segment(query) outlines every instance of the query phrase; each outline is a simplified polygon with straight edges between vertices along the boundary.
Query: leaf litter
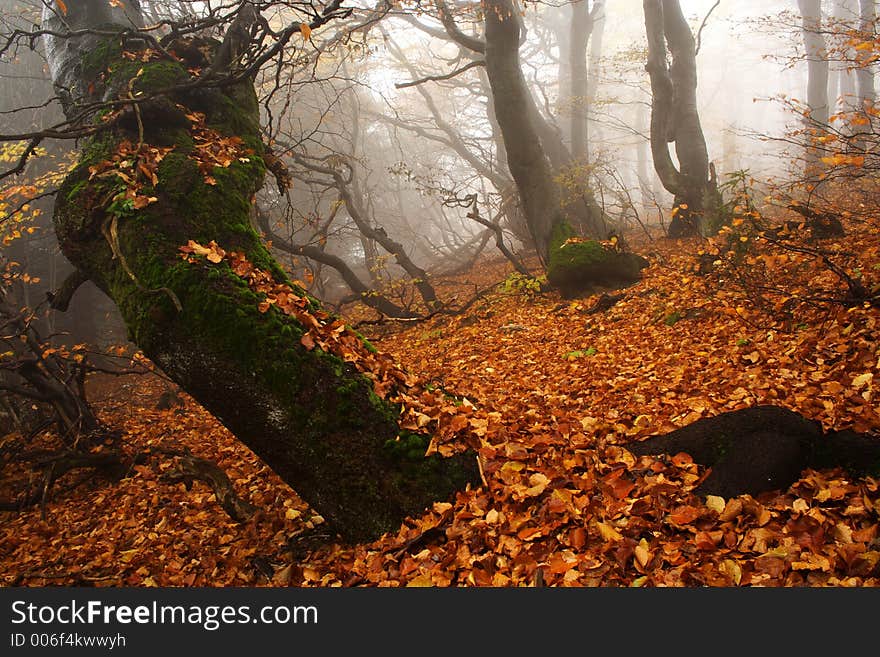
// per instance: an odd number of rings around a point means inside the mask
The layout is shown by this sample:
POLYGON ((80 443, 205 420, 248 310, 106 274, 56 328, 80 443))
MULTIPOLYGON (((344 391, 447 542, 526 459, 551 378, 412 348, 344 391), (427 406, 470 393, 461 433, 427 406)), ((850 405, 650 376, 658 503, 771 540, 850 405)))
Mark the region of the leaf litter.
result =
MULTIPOLYGON (((47 503, 45 520, 37 508, 2 515, 0 581, 7 585, 198 586, 686 586, 876 586, 880 580, 880 480, 854 477, 841 470, 807 471, 787 490, 753 496, 699 498, 691 493, 707 473, 686 454, 634 457, 625 444, 719 413, 758 404, 782 405, 821 422, 826 429, 872 430, 880 425, 876 396, 878 310, 868 304, 805 309, 794 326, 788 317, 778 318, 717 277, 694 276, 694 255, 700 243, 651 244, 651 266, 618 303, 604 313, 587 313, 596 298, 560 299, 557 294, 526 295, 496 290, 474 304, 466 317, 437 316, 423 323, 373 326, 366 333, 384 356, 362 349, 342 321, 311 308, 303 291, 282 284, 216 245, 186 244, 182 257, 204 257, 208 266, 229 265, 267 299, 266 308, 293 315, 308 329, 301 339, 304 347, 337 350, 373 379, 377 392, 403 404, 401 426, 434 435, 430 449, 448 453, 467 447, 478 449, 484 485, 442 501, 373 543, 350 546, 328 540, 316 547, 297 548, 297 537, 320 528, 324 521, 244 446, 184 393, 182 407, 156 411, 155 400, 168 386, 156 377, 119 383, 90 380, 102 419, 121 429, 131 450, 169 444, 218 461, 244 499, 261 509, 248 521, 238 525, 225 516, 207 486, 162 483, 158 470, 140 466, 118 483, 80 487, 47 503)), ((865 271, 877 270, 880 253, 875 237, 849 237, 848 249, 861 255, 865 271)), ((510 267, 495 261, 470 272, 467 283, 502 281, 510 267)), ((800 262, 798 280, 805 287, 827 283, 825 271, 800 262)), ((790 264, 766 253, 771 275, 790 270, 790 264)))

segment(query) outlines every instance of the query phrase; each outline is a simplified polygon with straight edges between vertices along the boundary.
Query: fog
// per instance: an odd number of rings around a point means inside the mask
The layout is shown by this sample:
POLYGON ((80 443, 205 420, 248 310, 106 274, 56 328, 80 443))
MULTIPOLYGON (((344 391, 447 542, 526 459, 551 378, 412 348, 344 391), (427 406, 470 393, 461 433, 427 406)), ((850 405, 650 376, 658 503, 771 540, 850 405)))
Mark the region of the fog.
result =
MULTIPOLYGON (((334 269, 301 255, 305 246, 316 246, 342 258, 369 287, 384 287, 402 275, 396 259, 364 227, 381 229, 430 272, 452 271, 468 262, 478 241, 485 247, 486 228, 467 216, 478 200, 480 217, 499 220, 513 251, 527 253, 529 236, 515 210, 515 195, 492 110, 492 99, 479 56, 450 41, 434 7, 392 9, 360 1, 351 14, 290 42, 279 59, 267 62, 257 79, 267 139, 286 162, 295 184, 283 194, 267 183, 258 199, 270 240, 295 247, 278 255, 319 294, 338 301, 351 294, 334 269)), ((722 183, 732 172, 745 171, 759 182, 786 175, 795 156, 782 138, 800 122, 784 101, 805 99, 807 69, 796 1, 682 0, 680 4, 694 34, 699 36, 697 103, 708 154, 722 183)), ((607 213, 608 227, 627 230, 668 217, 672 201, 654 173, 648 146, 651 90, 645 67, 647 47, 642 0, 606 1, 603 22, 594 28, 588 53, 589 92, 586 101, 588 148, 584 182, 607 213)), ((523 10, 525 37, 520 49, 523 73, 543 117, 568 148, 572 145, 569 54, 571 6, 563 2, 528 3, 523 10)), ((52 93, 38 43, 32 53, 23 39, 6 50, 0 64, 4 85, 0 132, 7 135, 56 122, 60 113, 55 101, 38 110, 14 110, 42 105, 52 93)), ((215 2, 168 3, 144 1, 144 8, 159 37, 169 32, 162 20, 211 16, 201 33, 222 38, 231 4, 215 2)), ((463 34, 482 39, 483 22, 478 3, 455 3, 455 22, 463 34)), ((4 34, 25 27, 39 2, 4 0, 4 34)), ((269 3, 262 13, 274 30, 311 18, 285 3, 269 3)), ((850 73, 831 70, 830 97, 851 86, 850 73)), ((70 148, 71 141, 44 141, 57 155, 70 148)), ((51 239, 46 203, 40 240, 51 239)), ((857 6, 855 0, 841 0, 824 8, 857 6)))

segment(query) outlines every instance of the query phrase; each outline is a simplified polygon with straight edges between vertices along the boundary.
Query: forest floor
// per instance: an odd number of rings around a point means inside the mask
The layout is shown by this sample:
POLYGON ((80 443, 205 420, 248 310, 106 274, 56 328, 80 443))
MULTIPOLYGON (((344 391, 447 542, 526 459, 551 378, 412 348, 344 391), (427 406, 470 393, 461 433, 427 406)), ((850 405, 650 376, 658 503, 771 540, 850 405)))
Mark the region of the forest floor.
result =
MULTIPOLYGON (((686 455, 632 457, 624 445, 722 412, 758 404, 775 404, 796 410, 829 428, 878 431, 880 310, 866 304, 846 305, 825 301, 845 288, 838 277, 813 255, 752 245, 735 234, 726 238, 732 251, 705 276, 697 271, 704 240, 634 244, 651 262, 641 282, 622 291, 626 296, 606 312, 589 313, 600 292, 575 299, 531 291, 512 278, 491 289, 459 316, 437 315, 425 321, 361 325, 361 331, 420 380, 459 398, 448 447, 475 437, 482 445, 484 486, 458 494, 369 545, 299 544, 297 538, 319 530, 322 520, 296 494, 204 410, 182 393, 180 405, 158 411, 157 400, 172 387, 157 376, 93 377, 87 391, 104 421, 123 432, 126 449, 177 448, 215 460, 228 474, 239 494, 260 510, 239 525, 224 514, 207 485, 163 482, 170 458, 137 465, 119 482, 91 479, 66 491, 63 480, 44 506, 0 515, 0 585, 190 586, 515 586, 539 584, 585 586, 872 586, 880 584, 880 481, 836 470, 808 471, 789 490, 729 499, 696 497, 690 492, 706 473, 686 455)), ((862 226, 849 237, 820 245, 870 289, 880 277, 880 230, 862 226)), ((506 278, 512 269, 503 260, 485 263, 440 291, 447 298, 455 291, 461 300, 506 278)), ((6 500, 30 473, 8 463, 0 489, 6 500)))

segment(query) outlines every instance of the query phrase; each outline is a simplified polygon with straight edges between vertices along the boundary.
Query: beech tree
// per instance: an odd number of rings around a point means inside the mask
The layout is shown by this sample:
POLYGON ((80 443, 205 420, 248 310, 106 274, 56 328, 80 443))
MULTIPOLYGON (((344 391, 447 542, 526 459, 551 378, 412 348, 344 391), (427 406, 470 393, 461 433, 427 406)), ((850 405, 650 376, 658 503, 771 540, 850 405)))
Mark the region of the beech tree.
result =
POLYGON ((644 0, 643 5, 648 47, 648 59, 646 67, 650 77, 652 96, 650 128, 650 144, 655 169, 665 189, 673 194, 675 209, 668 233, 670 237, 682 237, 699 234, 706 215, 717 211, 718 201, 717 183, 710 167, 705 139, 699 117, 696 94, 697 85, 696 46, 694 37, 677 0, 644 0), (669 151, 669 143, 674 143, 678 166, 674 162, 669 151))
MULTIPOLYGON (((868 107, 872 107, 876 97, 874 78, 871 66, 860 66, 856 71, 856 88, 860 109, 864 111, 868 107)), ((875 33, 876 27, 876 8, 874 0, 859 0, 859 26, 862 33, 866 35, 875 33)))
MULTIPOLYGON (((409 436, 401 451, 397 405, 391 399, 406 376, 289 280, 251 225, 252 200, 273 160, 262 143, 254 76, 259 67, 278 56, 293 39, 347 14, 338 1, 313 14, 309 23, 297 21, 272 32, 255 3, 241 2, 213 15, 214 23, 228 23, 222 42, 194 35, 184 23, 162 39, 145 27, 138 0, 46 3, 42 25, 50 69, 67 117, 64 134, 84 137, 79 162, 62 184, 56 196, 54 227, 63 252, 82 276, 95 282, 118 305, 132 339, 167 375, 219 419, 328 520, 343 539, 366 540, 397 527, 401 520, 479 479, 474 453, 422 458, 429 437, 409 436)), ((32 145, 55 133, 51 131, 31 135, 32 145)))
POLYGON ((562 203, 562 194, 551 164, 554 141, 544 135, 546 125, 540 118, 522 71, 519 52, 522 24, 512 0, 491 0, 486 4, 484 49, 487 75, 494 99, 495 116, 503 138, 509 169, 518 189, 525 217, 539 254, 547 269, 548 281, 565 291, 578 289, 584 280, 634 280, 646 262, 638 256, 626 253, 608 254, 597 241, 579 241, 577 233, 579 207, 562 203))
MULTIPOLYGON (((827 129, 829 118, 829 102, 828 91, 829 65, 826 49, 825 39, 821 29, 822 25, 822 15, 821 0, 797 0, 802 20, 802 31, 808 67, 807 86, 807 104, 809 113, 805 120, 809 132, 817 133, 827 129)), ((820 152, 811 142, 811 138, 808 133, 806 155, 806 175, 811 178, 818 174, 820 152)))
MULTIPOLYGON (((856 76, 846 63, 854 59, 853 47, 843 49, 841 60, 829 67, 829 85, 828 98, 830 111, 851 111, 856 101, 856 76)), ((853 23, 853 17, 859 14, 854 9, 852 0, 835 0, 831 15, 833 22, 833 29, 838 30, 849 23, 853 23)))
POLYGON ((595 71, 601 46, 601 38, 592 37, 597 24, 601 35, 601 26, 604 21, 604 1, 592 2, 592 8, 587 0, 578 0, 572 4, 569 44, 570 77, 571 127, 570 131, 572 156, 584 160, 588 158, 589 129, 588 125, 589 107, 595 87, 595 71), (589 69, 587 53, 590 43, 589 69))
POLYGON ((828 87, 829 71, 825 40, 822 31, 822 17, 821 0, 798 0, 798 6, 801 14, 803 39, 808 63, 807 94, 807 102, 812 122, 819 125, 827 124, 829 116, 829 108, 828 87))

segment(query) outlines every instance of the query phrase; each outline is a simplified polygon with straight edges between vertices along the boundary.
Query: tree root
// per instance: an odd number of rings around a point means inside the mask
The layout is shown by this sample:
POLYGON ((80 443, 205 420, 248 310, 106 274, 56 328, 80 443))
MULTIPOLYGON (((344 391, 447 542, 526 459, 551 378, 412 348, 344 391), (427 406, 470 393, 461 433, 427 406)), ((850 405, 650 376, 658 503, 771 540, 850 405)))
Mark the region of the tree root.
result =
MULTIPOLYGON (((239 497, 226 473, 214 461, 196 457, 186 451, 158 448, 136 454, 129 459, 121 449, 113 448, 102 451, 90 452, 69 449, 52 453, 42 453, 32 460, 35 466, 45 468, 36 490, 26 490, 19 499, 11 501, 0 501, 0 511, 19 511, 40 504, 44 515, 53 485, 64 475, 74 469, 89 468, 110 480, 118 480, 130 473, 133 465, 146 463, 152 456, 161 455, 176 458, 174 469, 161 475, 159 481, 175 483, 183 481, 188 491, 195 480, 205 482, 213 491, 219 504, 230 517, 237 522, 244 522, 251 517, 257 508, 239 497)), ((64 487, 65 492, 73 489, 89 480, 94 472, 64 487)))
POLYGON ((804 468, 823 469, 843 467, 855 476, 880 474, 880 438, 870 434, 857 434, 851 431, 823 432, 820 424, 785 408, 773 406, 757 406, 702 419, 674 431, 624 446, 634 455, 687 453, 698 463, 711 468, 711 472, 693 492, 700 495, 716 495, 727 497, 786 489, 799 478, 804 468))
POLYGON ((218 502, 230 517, 237 522, 244 522, 254 514, 257 508, 244 500, 237 495, 229 478, 226 474, 217 464, 212 461, 187 454, 180 454, 176 460, 176 469, 163 474, 160 479, 167 482, 184 482, 185 486, 189 490, 194 480, 199 480, 210 486, 214 493, 218 502))

